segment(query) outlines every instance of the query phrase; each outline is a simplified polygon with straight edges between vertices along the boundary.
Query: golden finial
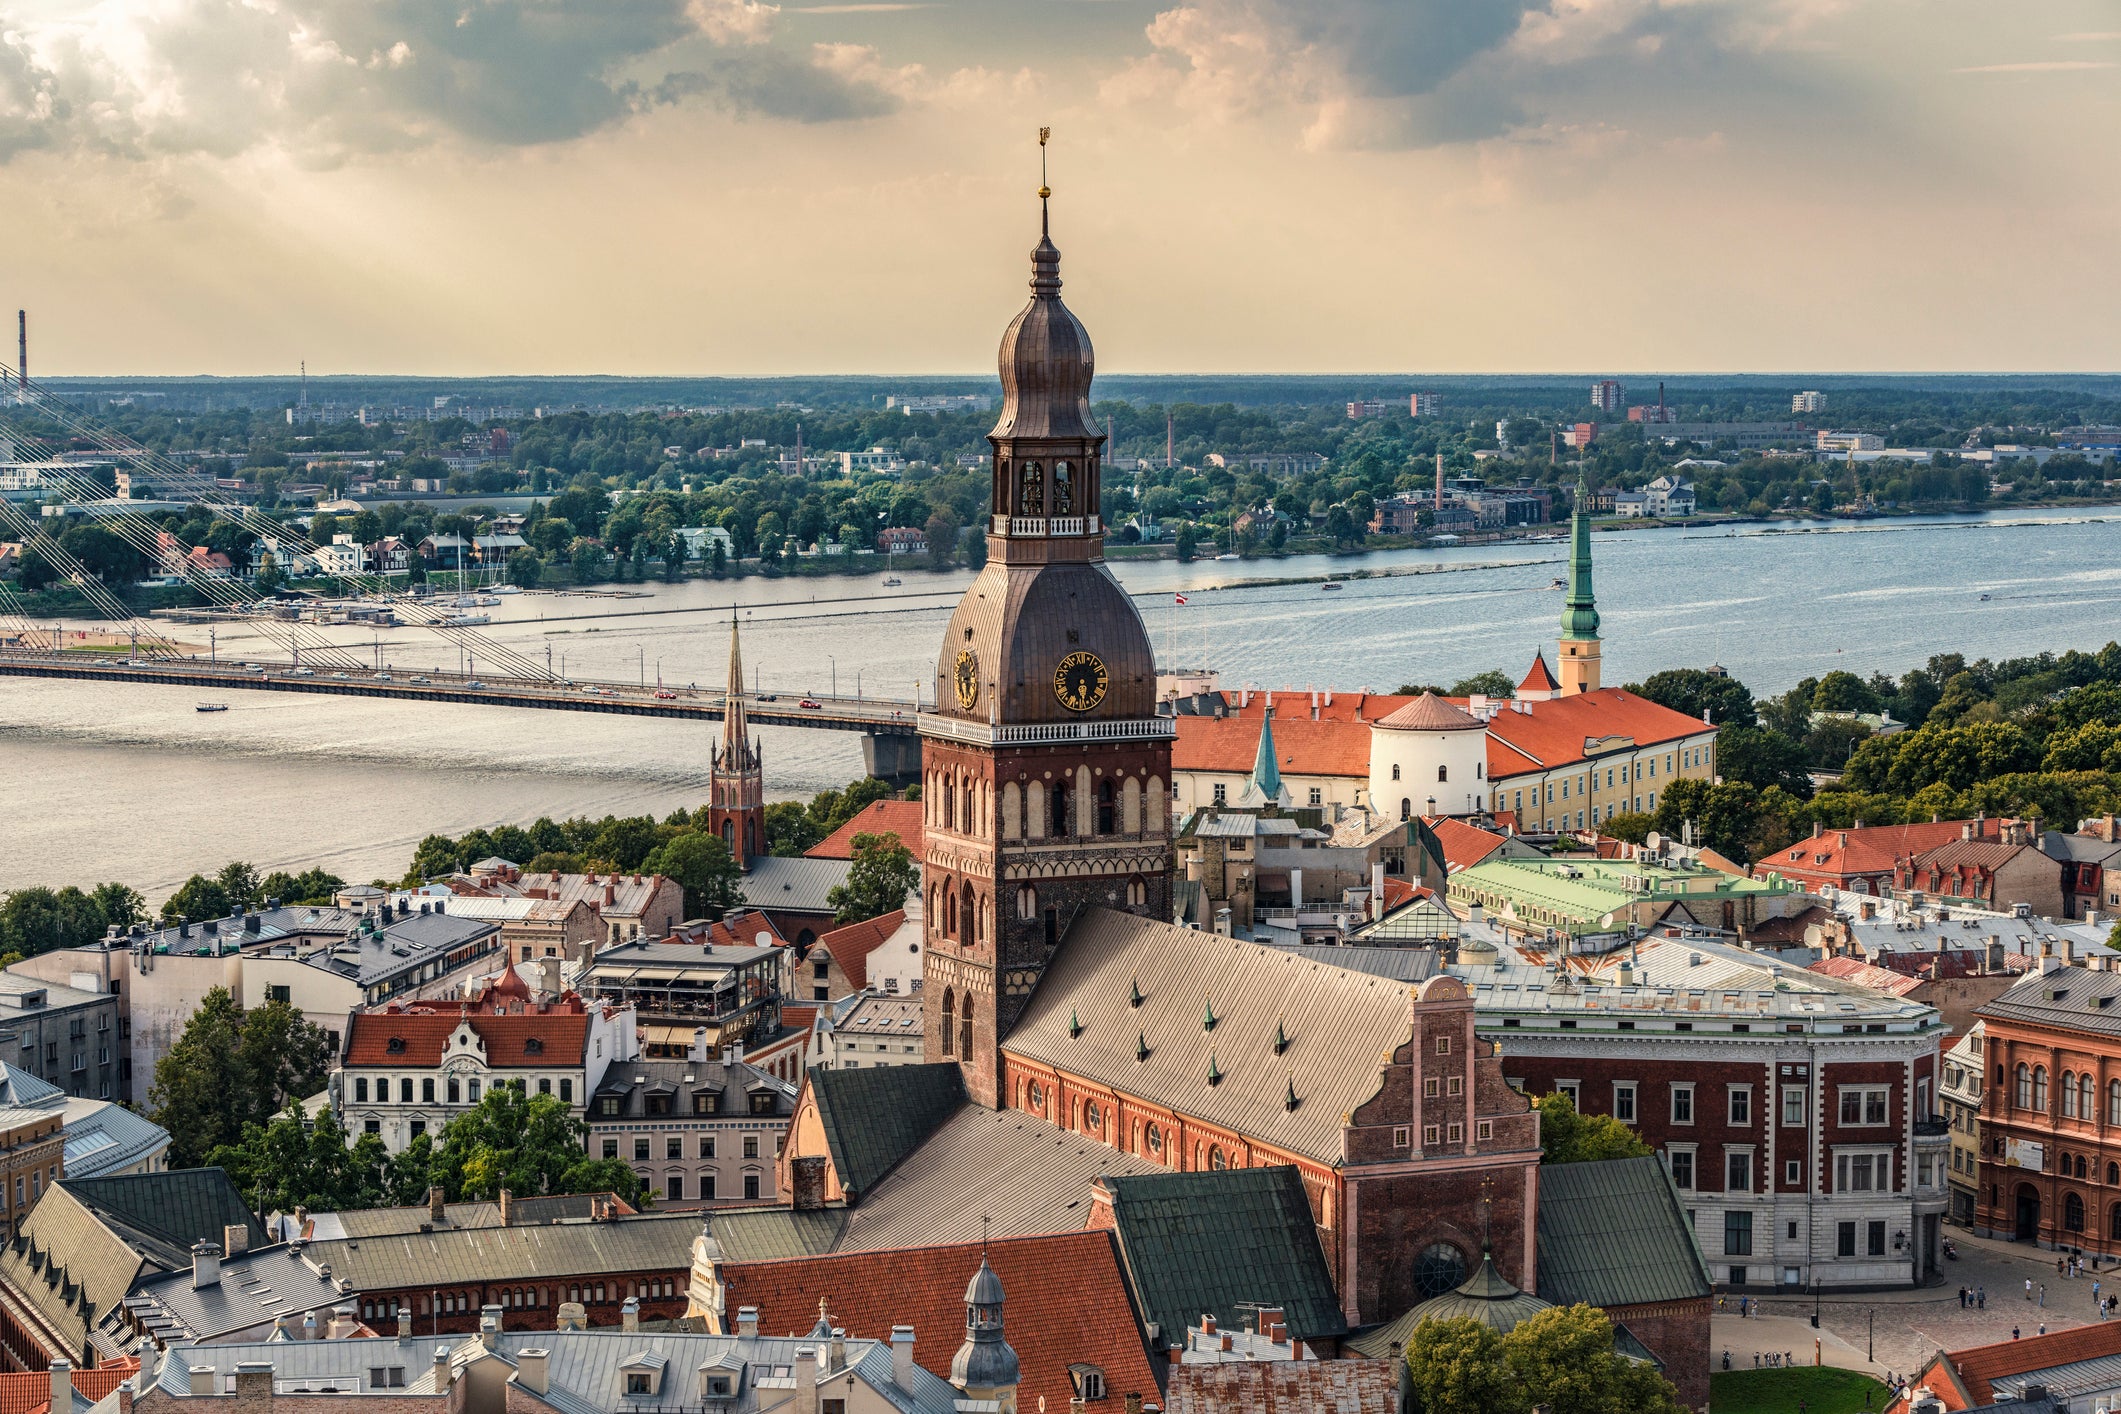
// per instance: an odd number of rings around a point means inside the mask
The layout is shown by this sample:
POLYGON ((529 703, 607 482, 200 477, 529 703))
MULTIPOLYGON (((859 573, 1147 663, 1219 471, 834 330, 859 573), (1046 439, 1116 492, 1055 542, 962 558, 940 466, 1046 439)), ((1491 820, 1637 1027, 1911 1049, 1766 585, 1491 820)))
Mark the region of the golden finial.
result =
POLYGON ((1042 126, 1039 130, 1038 140, 1041 151, 1041 185, 1038 194, 1042 200, 1049 198, 1051 194, 1047 181, 1046 149, 1050 135, 1050 127, 1042 126))

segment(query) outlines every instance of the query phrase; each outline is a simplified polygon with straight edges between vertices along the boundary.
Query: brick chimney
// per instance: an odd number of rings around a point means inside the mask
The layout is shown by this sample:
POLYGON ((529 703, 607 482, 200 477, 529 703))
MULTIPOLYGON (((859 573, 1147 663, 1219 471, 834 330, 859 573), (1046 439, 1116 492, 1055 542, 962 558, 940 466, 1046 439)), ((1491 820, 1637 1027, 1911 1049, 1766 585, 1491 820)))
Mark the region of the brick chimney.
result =
POLYGON ((515 1205, 512 1191, 503 1187, 498 1194, 498 1209, 501 1227, 513 1226, 515 1217, 514 1209, 515 1205))
POLYGON ((446 1212, 445 1189, 439 1185, 432 1185, 429 1190, 428 1201, 430 1221, 439 1225, 445 1220, 446 1212))
POLYGON ((628 1296, 622 1304, 621 1311, 622 1331, 638 1333, 640 1324, 640 1302, 638 1296, 628 1296))
POLYGON ((547 1349, 534 1347, 519 1350, 516 1358, 518 1379, 525 1388, 542 1396, 548 1392, 548 1363, 549 1353, 547 1349))
POLYGON ((892 1352, 893 1382, 903 1389, 910 1389, 914 1364, 915 1330, 912 1326, 898 1325, 892 1328, 890 1338, 892 1352))
POLYGON ((825 1183, 827 1160, 826 1156, 805 1156, 791 1159, 789 1165, 792 1209, 799 1211, 816 1211, 825 1206, 825 1183))
POLYGON ((236 1365, 234 1374, 235 1396, 238 1407, 261 1407, 269 1409, 272 1405, 274 1368, 270 1361, 243 1361, 236 1365))

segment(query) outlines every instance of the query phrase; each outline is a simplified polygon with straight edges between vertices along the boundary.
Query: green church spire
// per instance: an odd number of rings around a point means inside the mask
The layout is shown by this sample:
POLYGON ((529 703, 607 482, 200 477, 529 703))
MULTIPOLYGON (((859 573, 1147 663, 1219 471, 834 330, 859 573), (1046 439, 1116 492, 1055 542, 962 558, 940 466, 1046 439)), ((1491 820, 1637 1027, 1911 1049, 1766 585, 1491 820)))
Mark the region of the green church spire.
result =
POLYGON ((1600 621, 1596 608, 1592 580, 1592 564, 1588 510, 1591 496, 1586 479, 1579 478, 1571 521, 1571 539, 1567 598, 1561 622, 1562 640, 1597 640, 1600 621))
POLYGON ((1265 709, 1250 780, 1238 801, 1239 808, 1293 807, 1293 799, 1284 786, 1278 767, 1277 752, 1272 733, 1273 708, 1265 709))

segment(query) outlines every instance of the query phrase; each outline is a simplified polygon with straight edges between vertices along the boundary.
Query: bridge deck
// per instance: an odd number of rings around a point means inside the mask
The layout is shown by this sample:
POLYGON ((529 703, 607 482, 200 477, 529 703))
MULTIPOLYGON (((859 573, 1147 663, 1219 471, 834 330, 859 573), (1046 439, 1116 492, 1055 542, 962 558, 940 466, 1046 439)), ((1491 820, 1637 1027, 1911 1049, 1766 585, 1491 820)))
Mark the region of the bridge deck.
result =
MULTIPOLYGON (((159 683, 186 687, 208 694, 239 690, 310 693, 720 721, 723 715, 721 692, 598 681, 548 682, 492 675, 471 676, 446 672, 379 674, 296 668, 287 663, 260 663, 257 672, 243 664, 192 659, 136 660, 0 651, 0 676, 60 678, 115 683, 159 683)), ((747 717, 755 724, 851 731, 873 736, 917 736, 915 703, 891 699, 765 694, 745 698, 747 717), (805 700, 818 703, 813 709, 798 705, 805 700)))

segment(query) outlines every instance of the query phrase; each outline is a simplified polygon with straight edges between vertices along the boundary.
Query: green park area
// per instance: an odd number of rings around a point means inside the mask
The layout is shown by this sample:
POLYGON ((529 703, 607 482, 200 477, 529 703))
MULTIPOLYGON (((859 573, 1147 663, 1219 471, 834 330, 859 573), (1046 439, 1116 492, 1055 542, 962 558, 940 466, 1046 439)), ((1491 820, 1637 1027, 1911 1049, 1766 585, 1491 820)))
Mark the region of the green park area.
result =
POLYGON ((1800 1367, 1732 1371, 1712 1374, 1710 1414, 1862 1414, 1884 1410, 1890 1395, 1883 1384, 1858 1372, 1831 1367, 1800 1367))

